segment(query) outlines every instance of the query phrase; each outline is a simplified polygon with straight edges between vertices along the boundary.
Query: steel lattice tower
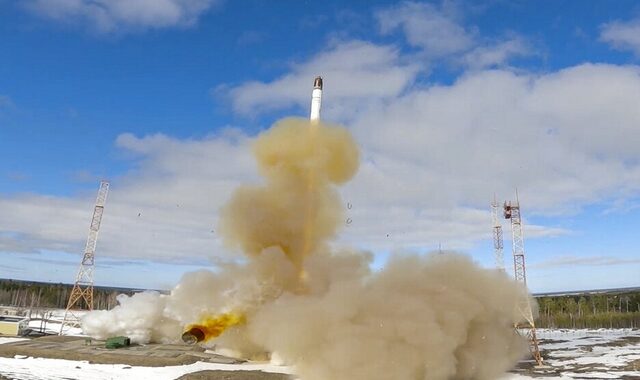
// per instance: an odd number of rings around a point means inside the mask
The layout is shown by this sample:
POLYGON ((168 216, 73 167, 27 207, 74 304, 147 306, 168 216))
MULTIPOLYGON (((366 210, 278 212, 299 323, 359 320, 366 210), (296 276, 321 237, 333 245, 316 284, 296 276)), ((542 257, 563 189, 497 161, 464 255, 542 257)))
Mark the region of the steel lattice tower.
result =
MULTIPOLYGON (((504 203, 504 217, 511 220, 512 236, 512 245, 514 264, 514 276, 516 281, 522 283, 526 292, 527 287, 524 242, 521 214, 518 195, 516 190, 516 200, 514 204, 510 201, 504 203)), ((521 313, 523 321, 515 326, 518 331, 524 331, 529 341, 529 347, 532 355, 537 365, 542 365, 542 358, 539 349, 534 320, 529 297, 525 294, 520 301, 518 305, 519 312, 521 313)))
POLYGON ((65 312, 64 318, 59 333, 61 336, 65 326, 79 326, 79 317, 74 311, 80 309, 82 300, 89 311, 93 311, 93 292, 94 288, 93 283, 94 261, 96 244, 105 204, 110 184, 106 181, 101 181, 89 230, 89 234, 87 240, 83 256, 76 278, 75 283, 70 295, 65 312))
POLYGON ((499 215, 499 205, 494 194, 494 199, 491 204, 493 227, 493 234, 494 250, 495 262, 496 268, 502 271, 505 271, 503 252, 503 235, 502 226, 499 215))

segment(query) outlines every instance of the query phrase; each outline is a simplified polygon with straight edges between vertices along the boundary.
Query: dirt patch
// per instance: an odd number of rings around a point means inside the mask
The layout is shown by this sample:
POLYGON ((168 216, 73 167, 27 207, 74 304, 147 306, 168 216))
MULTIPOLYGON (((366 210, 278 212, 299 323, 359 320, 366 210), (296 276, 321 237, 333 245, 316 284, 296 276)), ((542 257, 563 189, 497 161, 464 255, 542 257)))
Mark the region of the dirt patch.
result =
POLYGON ((36 340, 39 342, 46 342, 65 343, 79 341, 83 341, 89 338, 83 338, 75 336, 67 336, 49 335, 45 335, 45 336, 34 338, 31 340, 36 340))
POLYGON ((629 363, 624 367, 622 369, 625 371, 639 371, 640 374, 640 358, 629 363))
POLYGON ((544 344, 548 344, 563 343, 567 342, 567 340, 553 339, 539 339, 538 341, 540 345, 544 344))
POLYGON ((176 380, 290 380, 294 378, 289 375, 270 373, 258 371, 230 371, 210 370, 206 370, 183 375, 176 380))

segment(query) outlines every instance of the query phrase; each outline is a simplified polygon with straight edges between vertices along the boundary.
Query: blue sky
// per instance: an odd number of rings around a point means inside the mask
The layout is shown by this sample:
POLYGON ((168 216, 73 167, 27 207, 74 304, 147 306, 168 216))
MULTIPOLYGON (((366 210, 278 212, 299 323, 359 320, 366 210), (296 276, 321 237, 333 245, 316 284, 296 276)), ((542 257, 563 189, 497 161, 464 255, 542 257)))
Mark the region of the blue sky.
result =
POLYGON ((353 223, 345 226, 336 242, 376 252, 378 265, 398 251, 426 252, 439 246, 468 253, 483 266, 493 265, 489 203, 495 192, 501 200, 512 199, 518 186, 523 207, 530 286, 534 292, 633 286, 640 286, 640 257, 636 251, 640 181, 640 106, 640 7, 633 1, 400 2, 358 1, 353 2, 174 0, 155 2, 51 1, 33 0, 21 2, 0 1, 0 277, 63 282, 74 280, 99 179, 108 177, 113 184, 98 245, 97 284, 158 288, 171 287, 183 273, 239 256, 225 251, 215 233, 217 211, 238 184, 259 181, 248 147, 252 138, 282 116, 307 114, 313 75, 326 77, 323 119, 348 126, 361 146, 364 161, 359 175, 341 191, 353 223))

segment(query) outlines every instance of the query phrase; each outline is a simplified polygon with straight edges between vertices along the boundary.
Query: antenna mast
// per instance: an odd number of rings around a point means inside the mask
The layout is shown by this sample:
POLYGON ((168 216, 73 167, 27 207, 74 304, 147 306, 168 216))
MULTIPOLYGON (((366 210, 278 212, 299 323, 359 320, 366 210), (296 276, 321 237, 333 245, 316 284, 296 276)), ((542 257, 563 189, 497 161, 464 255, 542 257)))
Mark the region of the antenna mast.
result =
POLYGON ((97 239, 106 200, 109 188, 109 182, 102 180, 100 185, 87 240, 83 256, 76 278, 74 286, 71 292, 65 312, 64 318, 58 335, 62 335, 65 326, 71 326, 80 327, 79 316, 73 311, 81 309, 83 304, 89 311, 93 311, 93 292, 94 288, 93 283, 94 261, 97 239))
MULTIPOLYGON (((516 200, 514 205, 511 201, 504 203, 504 217, 511 220, 512 236, 512 246, 514 262, 514 276, 516 281, 522 283, 525 290, 527 289, 525 260, 524 239, 518 193, 516 189, 516 200)), ((523 331, 528 339, 531 353, 537 365, 542 365, 542 358, 539 349, 534 320, 532 313, 529 297, 525 295, 520 301, 518 305, 518 309, 522 317, 523 321, 519 323, 515 326, 518 331, 523 331)))
POLYGON ((494 199, 491 204, 493 227, 493 234, 494 250, 495 262, 496 268, 503 272, 505 271, 503 251, 503 236, 502 225, 499 216, 499 212, 498 210, 499 206, 494 193, 494 199))

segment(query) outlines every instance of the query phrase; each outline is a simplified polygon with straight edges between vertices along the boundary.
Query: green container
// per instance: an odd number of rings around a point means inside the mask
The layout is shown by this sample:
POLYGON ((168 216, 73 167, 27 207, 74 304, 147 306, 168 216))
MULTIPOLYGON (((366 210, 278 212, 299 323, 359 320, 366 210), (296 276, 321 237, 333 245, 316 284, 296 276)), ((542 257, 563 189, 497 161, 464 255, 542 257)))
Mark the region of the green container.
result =
POLYGON ((105 343, 105 347, 109 349, 116 349, 124 347, 130 346, 130 338, 122 336, 118 336, 116 337, 112 337, 107 339, 105 343))

